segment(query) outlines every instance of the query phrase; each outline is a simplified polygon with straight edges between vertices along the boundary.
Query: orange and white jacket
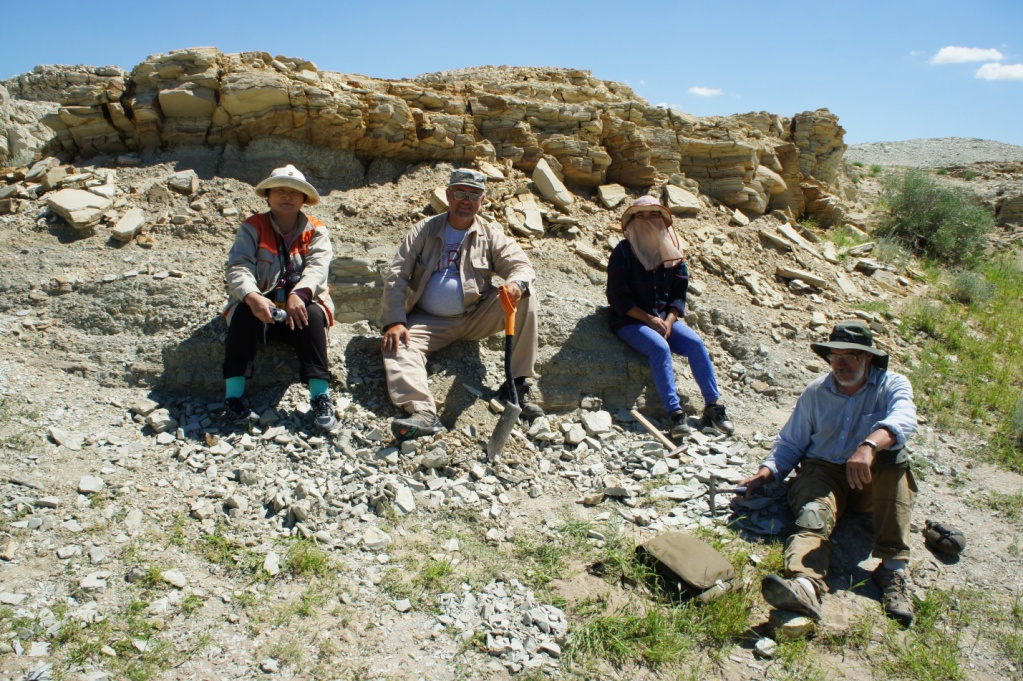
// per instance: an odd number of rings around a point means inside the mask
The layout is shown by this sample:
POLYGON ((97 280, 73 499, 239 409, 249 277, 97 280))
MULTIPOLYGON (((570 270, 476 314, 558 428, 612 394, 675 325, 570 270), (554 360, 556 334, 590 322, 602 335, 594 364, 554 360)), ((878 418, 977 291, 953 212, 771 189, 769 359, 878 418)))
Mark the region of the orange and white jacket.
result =
MULTIPOLYGON (((226 279, 231 297, 223 313, 229 325, 236 307, 251 292, 267 294, 276 286, 285 267, 285 261, 281 253, 282 236, 270 217, 269 211, 251 216, 241 225, 228 256, 226 279)), ((333 326, 334 305, 329 294, 328 275, 333 252, 326 225, 319 220, 300 213, 298 223, 295 228, 297 234, 287 255, 295 271, 302 274, 294 289, 310 289, 314 301, 323 307, 327 314, 328 325, 333 326)))

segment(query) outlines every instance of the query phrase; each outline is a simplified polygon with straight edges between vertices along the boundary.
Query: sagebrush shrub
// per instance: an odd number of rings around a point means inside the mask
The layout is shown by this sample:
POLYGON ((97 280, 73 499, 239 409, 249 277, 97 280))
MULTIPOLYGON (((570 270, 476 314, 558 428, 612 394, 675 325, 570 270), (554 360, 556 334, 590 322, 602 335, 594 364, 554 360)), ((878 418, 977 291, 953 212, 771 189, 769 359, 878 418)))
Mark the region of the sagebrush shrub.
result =
POLYGON ((987 236, 994 227, 993 215, 971 194, 961 189, 943 186, 922 171, 911 170, 902 176, 889 176, 885 181, 882 199, 887 212, 879 230, 882 234, 899 240, 914 253, 924 255, 947 264, 968 266, 976 262, 983 253, 987 236))

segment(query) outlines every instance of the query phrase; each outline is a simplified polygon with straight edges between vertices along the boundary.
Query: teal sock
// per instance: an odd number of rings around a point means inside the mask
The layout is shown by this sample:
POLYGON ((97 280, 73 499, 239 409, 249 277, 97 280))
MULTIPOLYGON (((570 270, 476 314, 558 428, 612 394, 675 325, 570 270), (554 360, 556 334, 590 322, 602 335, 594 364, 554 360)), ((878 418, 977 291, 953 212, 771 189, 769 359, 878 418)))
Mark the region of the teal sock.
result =
POLYGON ((320 395, 329 393, 329 384, 327 380, 323 379, 310 379, 308 382, 309 391, 310 395, 310 399, 314 399, 320 395))
POLYGON ((225 379, 225 399, 236 398, 240 398, 244 394, 246 379, 244 376, 237 376, 225 379))

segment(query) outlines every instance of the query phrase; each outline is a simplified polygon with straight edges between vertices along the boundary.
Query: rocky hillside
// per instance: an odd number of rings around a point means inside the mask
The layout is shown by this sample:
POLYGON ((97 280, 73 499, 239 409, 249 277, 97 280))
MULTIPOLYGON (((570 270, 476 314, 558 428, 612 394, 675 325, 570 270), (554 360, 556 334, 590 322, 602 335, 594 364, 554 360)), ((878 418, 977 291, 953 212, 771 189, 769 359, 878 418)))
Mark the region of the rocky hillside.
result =
MULTIPOLYGON (((578 564, 554 585, 523 557, 523 546, 567 546, 566 527, 586 527, 573 548, 580 555, 678 528, 724 536, 726 517, 757 536, 779 532, 786 517, 783 488, 730 516, 710 511, 709 479, 735 482, 754 469, 805 383, 825 369, 807 348, 837 320, 855 315, 871 323, 898 370, 914 362, 915 347, 895 334, 876 301, 891 309, 929 289, 911 267, 896 268, 872 257, 870 244, 840 251, 801 217, 865 226, 870 205, 853 202, 852 186, 876 186, 876 178, 847 179, 842 170, 842 128, 824 109, 787 118, 763 113, 702 120, 642 103, 628 88, 569 69, 468 69, 399 82, 322 72, 304 60, 201 49, 154 56, 135 68, 41 67, 0 86, 0 149, 9 165, 0 170, 0 229, 5 267, 0 282, 0 494, 7 517, 0 525, 1 632, 15 632, 0 648, 0 669, 77 678, 232 678, 501 678, 518 672, 562 674, 560 659, 583 615, 572 608, 610 587, 578 564), (483 210, 524 246, 537 270, 541 298, 539 388, 550 416, 515 434, 505 460, 485 462, 482 447, 496 420, 491 402, 500 380, 501 342, 456 345, 430 360, 431 380, 449 434, 398 446, 384 435, 393 412, 384 389, 376 318, 382 267, 411 223, 444 209, 441 189, 453 164, 477 166, 492 178, 483 210), (340 313, 328 346, 343 429, 331 439, 310 432, 292 353, 285 348, 261 351, 249 398, 261 417, 248 433, 228 432, 213 419, 221 389, 225 255, 241 218, 266 206, 251 189, 268 171, 289 161, 306 171, 325 199, 310 211, 330 226, 335 252, 330 289, 340 313), (737 434, 697 433, 671 456, 631 419, 629 407, 659 418, 647 365, 605 329, 604 268, 627 202, 649 191, 672 207, 693 276, 686 320, 707 342, 737 434), (325 556, 330 569, 316 568, 310 556, 325 556)), ((924 426, 914 446, 922 470, 920 511, 961 525, 970 533, 971 559, 949 565, 914 544, 915 593, 969 581, 1007 601, 1022 588, 1019 551, 1003 550, 1014 526, 979 509, 963 489, 970 474, 974 494, 1013 490, 1020 480, 962 460, 960 439, 924 426)), ((853 533, 846 533, 825 607, 839 637, 877 609, 874 587, 851 588, 872 565, 853 533)), ((728 655, 696 654, 704 678, 740 679, 772 663, 737 645, 728 655)), ((979 633, 968 654, 978 679, 1011 676, 1012 661, 979 633)), ((870 653, 823 648, 818 653, 850 678, 872 678, 870 653)), ((771 632, 749 560, 744 566, 751 630, 771 632)), ((691 415, 702 406, 684 360, 675 367, 691 415)), ((603 665, 599 678, 652 678, 648 670, 603 665)), ((611 600, 631 596, 615 584, 611 600)), ((1009 176, 992 168, 987 183, 1009 176)))

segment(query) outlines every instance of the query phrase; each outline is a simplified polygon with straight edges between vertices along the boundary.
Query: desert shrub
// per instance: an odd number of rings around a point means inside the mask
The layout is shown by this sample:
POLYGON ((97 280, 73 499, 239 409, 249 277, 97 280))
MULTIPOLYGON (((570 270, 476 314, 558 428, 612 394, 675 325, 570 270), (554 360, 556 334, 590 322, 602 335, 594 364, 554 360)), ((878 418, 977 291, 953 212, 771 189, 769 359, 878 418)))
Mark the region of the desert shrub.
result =
POLYGON ((892 265, 901 270, 909 264, 911 256, 901 241, 890 237, 881 237, 876 240, 872 255, 876 259, 882 262, 892 265))
POLYGON ((954 300, 967 305, 982 305, 991 299, 994 294, 994 286, 985 277, 982 273, 972 270, 959 270, 953 274, 950 284, 950 295, 954 300))
POLYGON ((884 169, 883 166, 876 164, 870 166, 870 172, 872 176, 877 176, 883 173, 884 169))
POLYGON ((853 166, 858 168, 862 168, 864 167, 864 163, 859 161, 857 161, 852 163, 853 166))
POLYGON ((882 235, 897 239, 913 252, 953 265, 970 265, 978 260, 983 251, 988 233, 993 229, 993 216, 973 195, 961 189, 941 186, 931 177, 920 171, 911 170, 902 176, 889 176, 885 182, 882 199, 887 212, 880 228, 882 235))

